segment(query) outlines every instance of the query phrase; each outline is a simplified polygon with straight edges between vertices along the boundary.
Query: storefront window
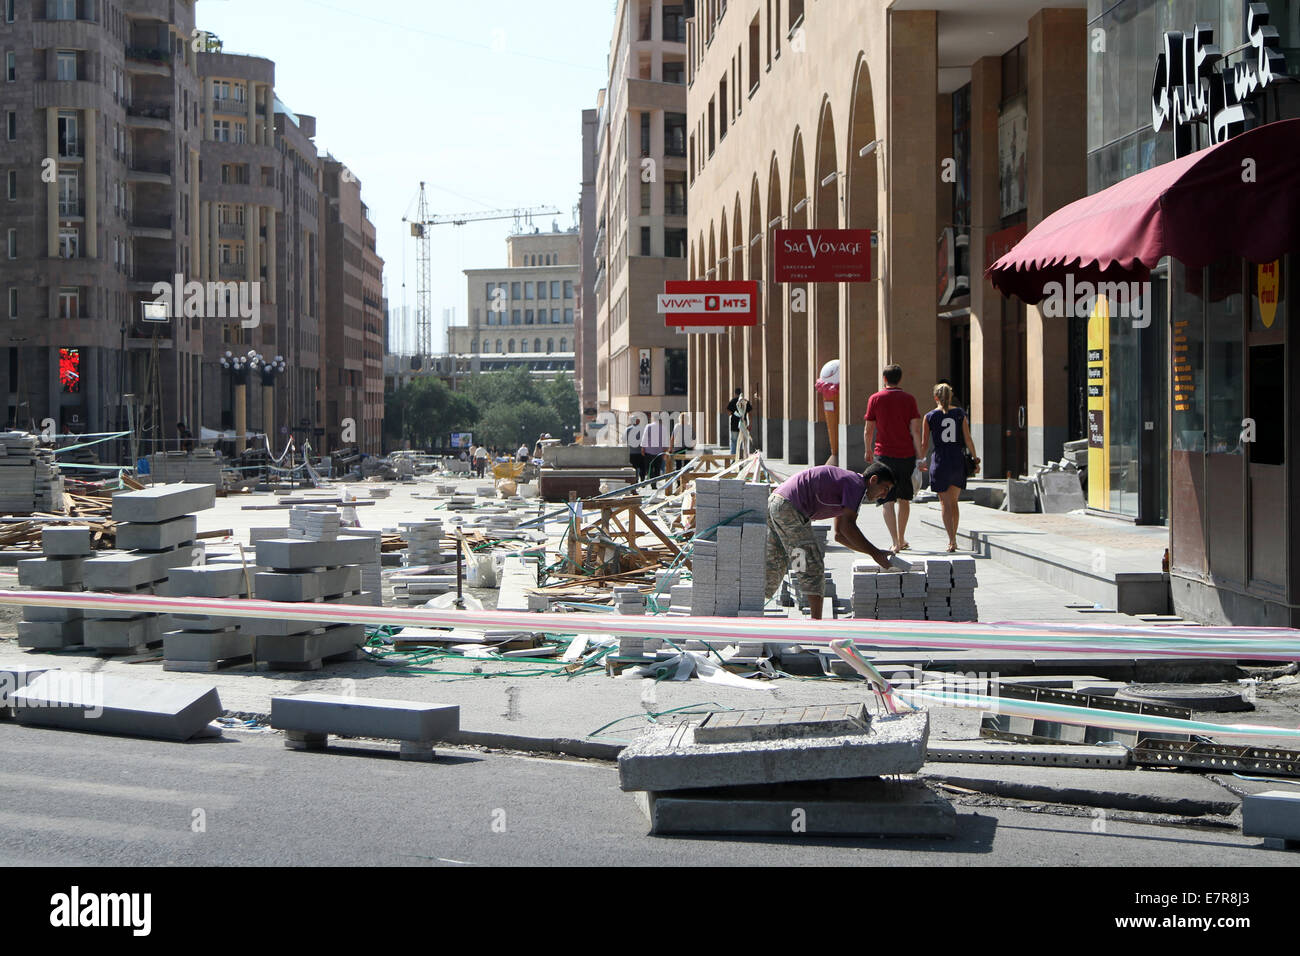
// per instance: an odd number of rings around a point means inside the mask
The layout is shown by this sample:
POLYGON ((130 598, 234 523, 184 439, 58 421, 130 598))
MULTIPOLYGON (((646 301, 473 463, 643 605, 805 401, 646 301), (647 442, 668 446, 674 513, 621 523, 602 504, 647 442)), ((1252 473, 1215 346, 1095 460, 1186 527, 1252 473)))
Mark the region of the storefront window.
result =
POLYGON ((1206 307, 1208 438, 1208 451, 1217 454, 1242 454, 1241 440, 1243 412, 1243 328, 1242 263, 1238 258, 1217 262, 1207 270, 1208 292, 1206 307))
POLYGON ((1137 328, 1126 303, 1112 302, 1110 310, 1109 369, 1110 397, 1106 437, 1109 448, 1110 476, 1110 511, 1119 514, 1137 516, 1140 475, 1140 454, 1142 395, 1143 382, 1140 349, 1140 336, 1149 332, 1149 328, 1137 328))

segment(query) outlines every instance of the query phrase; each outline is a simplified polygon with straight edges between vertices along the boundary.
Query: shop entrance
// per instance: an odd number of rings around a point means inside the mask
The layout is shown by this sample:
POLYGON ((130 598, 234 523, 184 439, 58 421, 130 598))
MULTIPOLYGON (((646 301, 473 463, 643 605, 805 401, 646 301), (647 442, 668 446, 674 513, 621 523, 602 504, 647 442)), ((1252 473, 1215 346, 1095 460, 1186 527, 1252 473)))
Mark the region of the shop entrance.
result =
POLYGON ((1006 471, 1014 477, 1026 474, 1028 467, 1028 419, 1026 323, 1026 308, 1019 298, 1003 298, 1002 303, 1003 326, 1002 387, 1003 456, 1006 471))

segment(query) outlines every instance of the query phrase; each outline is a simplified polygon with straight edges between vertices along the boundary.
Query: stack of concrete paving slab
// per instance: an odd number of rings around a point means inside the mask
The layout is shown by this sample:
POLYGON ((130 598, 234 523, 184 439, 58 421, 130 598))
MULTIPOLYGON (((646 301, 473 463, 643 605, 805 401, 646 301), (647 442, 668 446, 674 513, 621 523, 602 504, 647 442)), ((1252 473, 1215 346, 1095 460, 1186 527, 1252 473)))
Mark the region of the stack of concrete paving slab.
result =
MULTIPOLYGON (((361 590, 361 565, 372 558, 373 544, 367 539, 343 535, 331 542, 293 539, 265 539, 257 542, 257 564, 268 569, 255 575, 254 588, 258 599, 286 602, 367 604, 361 590)), ((364 642, 364 625, 333 624, 302 620, 257 620, 247 623, 246 628, 256 636, 256 656, 259 667, 276 670, 317 670, 327 661, 356 660, 360 655, 359 648, 364 642)))
POLYGON ((296 505, 291 508, 288 537, 298 539, 331 541, 337 539, 340 528, 340 514, 337 508, 328 506, 296 505))
POLYGON ((696 540, 693 544, 691 564, 692 579, 691 612, 693 616, 712 616, 716 614, 717 602, 716 593, 718 545, 716 541, 706 540, 696 540))
POLYGON ((762 617, 765 600, 765 562, 768 485, 736 479, 699 478, 694 481, 696 500, 695 526, 698 534, 693 543, 691 614, 701 615, 762 617))
POLYGON ((620 586, 612 589, 613 605, 615 613, 626 615, 644 615, 646 611, 645 596, 638 587, 620 586))
POLYGON ((437 518, 421 521, 400 523, 402 535, 408 546, 403 553, 403 567, 420 567, 442 563, 442 554, 443 522, 437 518))
POLYGON ((65 509, 63 501, 63 482, 52 451, 38 447, 38 437, 25 432, 0 432, 0 512, 12 514, 37 512, 62 513, 65 509))
MULTIPOLYGON (((19 584, 33 589, 47 591, 83 591, 84 560, 91 555, 90 528, 82 526, 48 526, 42 530, 42 557, 18 561, 19 584)), ((19 647, 39 650, 53 650, 82 644, 84 612, 80 609, 26 607, 17 628, 19 647)))
MULTIPOLYGON (((164 671, 210 672, 251 661, 254 648, 254 637, 242 627, 248 619, 198 614, 174 614, 169 616, 171 628, 164 635, 164 671)), ((241 563, 224 563, 172 569, 167 582, 157 586, 158 593, 167 596, 222 600, 243 599, 249 596, 248 582, 256 572, 256 567, 246 569, 241 563)))
MULTIPOLYGON (((184 484, 157 485, 141 491, 116 494, 112 501, 113 517, 117 521, 116 540, 121 551, 86 560, 83 570, 86 590, 124 594, 152 594, 160 583, 167 581, 173 569, 202 563, 204 553, 195 540, 197 520, 193 513, 215 506, 215 489, 212 485, 184 484)), ((163 642, 163 619, 159 615, 129 611, 93 611, 87 614, 83 629, 84 644, 103 654, 140 653, 163 642)))
POLYGON ((361 538, 371 543, 372 551, 368 558, 361 565, 361 588, 363 600, 356 602, 378 606, 382 606, 383 591, 382 586, 382 530, 351 528, 343 531, 342 536, 361 538))
POLYGON ((862 704, 837 704, 825 706, 710 713, 703 720, 651 727, 619 755, 620 788, 635 793, 654 834, 760 834, 798 838, 831 835, 946 836, 954 834, 956 819, 952 806, 919 782, 885 781, 883 776, 917 773, 925 759, 929 717, 924 713, 870 717, 862 704))
POLYGON ((224 460, 220 454, 210 449, 197 449, 192 452, 171 451, 149 455, 150 477, 154 483, 185 483, 210 484, 221 488, 224 460))
POLYGON ((902 572, 881 571, 874 562, 862 560, 853 564, 853 617, 887 620, 973 621, 979 619, 973 591, 977 584, 974 559, 969 557, 927 559, 902 572))

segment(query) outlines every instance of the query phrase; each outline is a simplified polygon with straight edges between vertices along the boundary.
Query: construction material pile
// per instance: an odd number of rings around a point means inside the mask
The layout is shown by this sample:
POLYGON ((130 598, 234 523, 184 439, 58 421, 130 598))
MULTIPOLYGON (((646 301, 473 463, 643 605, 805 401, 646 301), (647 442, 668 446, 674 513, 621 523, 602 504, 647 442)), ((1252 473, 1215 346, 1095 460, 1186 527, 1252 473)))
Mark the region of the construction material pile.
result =
POLYGON ((9 431, 0 433, 0 512, 8 514, 28 514, 36 512, 64 513, 63 483, 53 451, 39 447, 37 436, 24 432, 9 431))
POLYGON ((172 451, 150 454, 148 458, 151 479, 156 483, 173 483, 180 482, 210 484, 220 488, 223 480, 222 473, 225 463, 223 455, 209 448, 200 448, 193 451, 172 451))
POLYGON ((912 570, 883 571, 872 561, 856 561, 853 566, 853 616, 857 618, 893 620, 974 621, 979 618, 973 591, 977 583, 974 557, 932 558, 916 562, 912 570))

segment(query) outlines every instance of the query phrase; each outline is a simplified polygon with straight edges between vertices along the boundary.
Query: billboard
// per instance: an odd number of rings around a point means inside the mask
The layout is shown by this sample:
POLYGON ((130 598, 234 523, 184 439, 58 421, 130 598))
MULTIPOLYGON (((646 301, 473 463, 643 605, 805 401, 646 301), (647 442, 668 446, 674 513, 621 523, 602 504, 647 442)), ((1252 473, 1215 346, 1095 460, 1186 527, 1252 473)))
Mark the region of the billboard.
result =
POLYGON ((472 444, 472 433, 452 433, 451 438, 451 448, 464 448, 468 449, 472 444))
POLYGON ((665 293, 658 296, 658 312, 665 315, 667 327, 732 327, 757 325, 758 286, 756 281, 667 281, 665 285, 665 293))

